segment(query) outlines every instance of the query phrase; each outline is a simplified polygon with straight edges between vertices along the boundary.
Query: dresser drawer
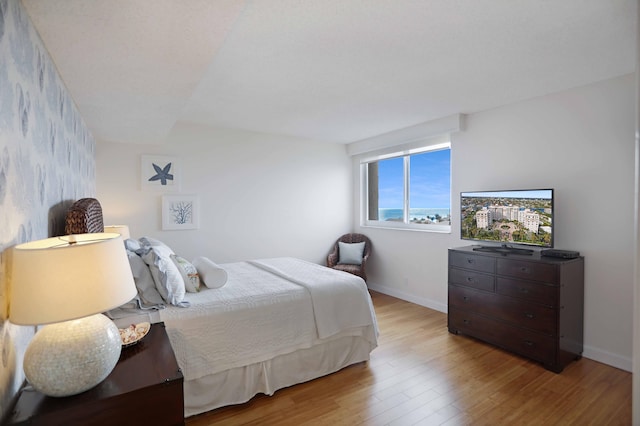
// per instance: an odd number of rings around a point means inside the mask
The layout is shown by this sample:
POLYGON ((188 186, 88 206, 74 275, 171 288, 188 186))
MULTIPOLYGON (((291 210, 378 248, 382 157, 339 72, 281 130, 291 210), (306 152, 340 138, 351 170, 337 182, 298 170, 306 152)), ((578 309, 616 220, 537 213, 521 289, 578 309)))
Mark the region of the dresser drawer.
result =
POLYGON ((449 282, 451 283, 475 288, 488 291, 495 291, 495 276, 476 272, 464 269, 450 268, 449 271, 449 282))
POLYGON ((556 339, 531 331, 515 327, 507 323, 478 315, 454 307, 449 309, 448 318, 449 331, 469 335, 538 361, 545 363, 552 367, 555 363, 557 349, 556 339))
POLYGON ((558 270, 557 265, 538 262, 523 261, 510 259, 497 259, 497 274, 530 280, 539 281, 554 284, 558 283, 558 270))
POLYGON ((468 269, 480 272, 495 273, 495 259, 491 257, 477 255, 450 251, 449 254, 449 265, 452 266, 468 269))
POLYGON ((472 289, 449 285, 449 306, 457 307, 468 311, 506 321, 517 327, 521 327, 537 331, 551 336, 557 334, 557 310, 538 304, 503 296, 493 293, 478 291, 472 289))
POLYGON ((496 279, 496 292, 500 294, 523 299, 547 305, 551 307, 557 307, 558 301, 558 287, 552 285, 548 285, 538 282, 499 277, 496 279))

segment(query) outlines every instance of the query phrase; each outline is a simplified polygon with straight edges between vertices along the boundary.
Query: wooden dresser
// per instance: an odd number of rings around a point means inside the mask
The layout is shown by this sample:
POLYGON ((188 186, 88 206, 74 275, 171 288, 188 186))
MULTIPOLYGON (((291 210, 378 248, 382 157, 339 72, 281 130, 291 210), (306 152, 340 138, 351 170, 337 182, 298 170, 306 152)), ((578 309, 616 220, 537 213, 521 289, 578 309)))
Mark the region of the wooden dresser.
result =
POLYGON ((448 250, 448 328, 451 333, 468 335, 542 363, 546 368, 559 374, 570 361, 581 358, 583 344, 584 258, 566 259, 543 257, 537 252, 532 255, 512 254, 473 251, 473 246, 448 250))

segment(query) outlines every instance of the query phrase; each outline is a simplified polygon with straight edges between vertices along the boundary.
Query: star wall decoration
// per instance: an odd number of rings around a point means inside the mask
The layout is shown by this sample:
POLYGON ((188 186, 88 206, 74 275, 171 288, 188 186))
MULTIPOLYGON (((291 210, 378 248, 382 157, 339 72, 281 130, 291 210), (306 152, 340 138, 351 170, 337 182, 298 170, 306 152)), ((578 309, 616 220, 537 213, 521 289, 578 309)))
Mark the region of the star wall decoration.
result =
POLYGON ((145 155, 141 155, 141 165, 140 182, 142 190, 153 190, 165 192, 171 192, 180 191, 181 183, 181 159, 175 156, 159 155, 145 155))
POLYGON ((162 168, 153 162, 152 165, 156 173, 157 174, 149 178, 149 181, 155 181, 160 180, 161 185, 167 185, 167 180, 173 180, 173 175, 169 173, 171 169, 172 163, 170 162, 162 168))

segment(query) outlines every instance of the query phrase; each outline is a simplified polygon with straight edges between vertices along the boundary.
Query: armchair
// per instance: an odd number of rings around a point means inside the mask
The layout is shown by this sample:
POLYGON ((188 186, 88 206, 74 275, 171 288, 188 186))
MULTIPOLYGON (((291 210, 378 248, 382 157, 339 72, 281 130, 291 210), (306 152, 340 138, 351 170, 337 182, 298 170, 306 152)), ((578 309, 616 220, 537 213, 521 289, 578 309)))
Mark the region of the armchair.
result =
POLYGON ((367 280, 365 269, 366 262, 371 252, 371 242, 369 238, 362 234, 354 233, 350 233, 342 236, 337 240, 327 258, 327 266, 331 268, 348 272, 361 277, 366 281, 367 280), (340 263, 339 242, 348 243, 357 243, 364 242, 365 244, 361 264, 352 264, 340 263))

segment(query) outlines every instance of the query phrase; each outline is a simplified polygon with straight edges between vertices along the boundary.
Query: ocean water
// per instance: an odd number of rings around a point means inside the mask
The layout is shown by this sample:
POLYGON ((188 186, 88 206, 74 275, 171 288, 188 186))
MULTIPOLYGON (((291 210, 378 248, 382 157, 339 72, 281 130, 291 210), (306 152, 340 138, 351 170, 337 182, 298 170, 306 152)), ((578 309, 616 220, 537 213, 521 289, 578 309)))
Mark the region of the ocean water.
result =
MULTIPOLYGON (((409 214, 409 219, 412 220, 430 218, 435 218, 435 215, 438 214, 443 218, 450 215, 450 209, 428 208, 411 208, 409 214)), ((403 209, 392 209, 388 208, 386 209, 379 209, 379 220, 384 221, 388 220, 401 219, 403 218, 403 209)))

